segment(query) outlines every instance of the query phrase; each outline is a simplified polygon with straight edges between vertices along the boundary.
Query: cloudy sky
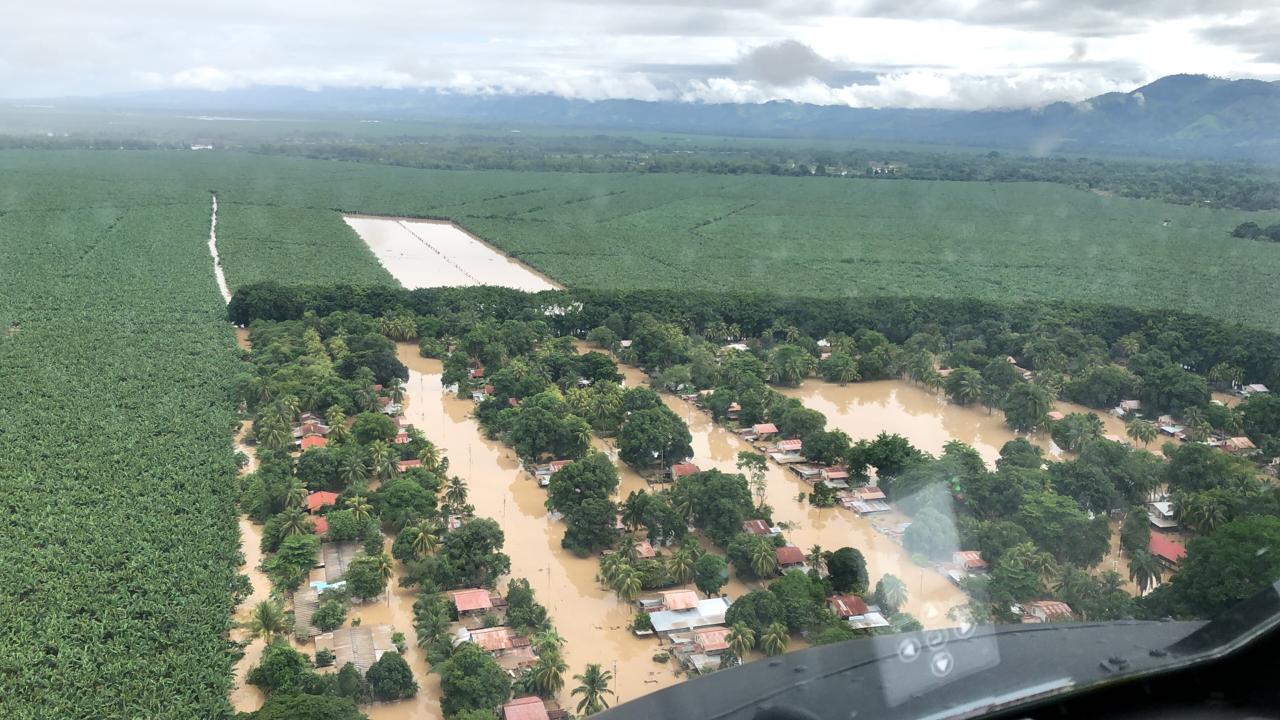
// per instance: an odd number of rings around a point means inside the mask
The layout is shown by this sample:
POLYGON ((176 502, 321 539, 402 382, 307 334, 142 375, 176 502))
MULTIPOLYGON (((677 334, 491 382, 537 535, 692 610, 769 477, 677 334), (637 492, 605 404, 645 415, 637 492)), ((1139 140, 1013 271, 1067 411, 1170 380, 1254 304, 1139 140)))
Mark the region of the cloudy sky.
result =
POLYGON ((0 27, 0 96, 14 98, 96 94, 164 88, 226 89, 251 85, 433 87, 463 92, 537 92, 589 99, 621 98, 756 102, 779 98, 850 106, 975 108, 1031 106, 1133 87, 1164 75, 1183 72, 1280 79, 1280 5, 1274 0, 721 0, 679 3, 669 0, 221 0, 197 4, 188 0, 15 0, 28 6, 0 27))

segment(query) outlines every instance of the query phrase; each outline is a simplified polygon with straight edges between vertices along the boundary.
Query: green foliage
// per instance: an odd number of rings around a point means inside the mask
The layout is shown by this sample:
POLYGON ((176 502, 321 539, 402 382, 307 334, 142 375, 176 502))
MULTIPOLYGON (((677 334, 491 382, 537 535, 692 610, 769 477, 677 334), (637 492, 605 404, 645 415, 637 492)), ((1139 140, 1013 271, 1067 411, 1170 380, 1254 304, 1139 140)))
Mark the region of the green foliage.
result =
POLYGON ((338 598, 322 601, 312 616, 311 624, 320 630, 328 632, 340 628, 345 621, 347 610, 346 603, 338 598))
POLYGON ((693 577, 695 585, 698 589, 709 597, 719 594, 720 589, 728 582, 728 566, 723 557, 712 553, 705 553, 696 560, 693 567, 693 577))
POLYGON ((845 593, 862 594, 867 589, 869 581, 867 571, 866 561, 861 552, 851 547, 842 547, 832 552, 825 558, 825 562, 832 588, 836 593, 845 593))
POLYGON ((734 601, 726 613, 725 624, 732 627, 741 623, 752 630, 758 637, 771 624, 786 618, 786 610, 777 595, 768 591, 753 591, 734 601))
POLYGON ((440 677, 442 697, 441 707, 445 715, 451 717, 465 710, 492 710, 507 700, 511 689, 511 680, 488 653, 473 643, 462 643, 446 661, 437 666, 440 677))
POLYGON ((374 698, 381 701, 393 701, 416 696, 418 688, 411 669, 399 652, 386 652, 367 670, 366 677, 374 698))
POLYGON ((358 710, 355 702, 345 697, 278 693, 269 697, 259 710, 240 716, 251 720, 368 720, 366 716, 358 710))
POLYGON ((1230 522, 1211 534, 1191 540, 1187 545, 1187 555, 1169 582, 1156 589, 1141 602, 1148 614, 1156 616, 1171 615, 1178 617, 1214 617, 1270 585, 1280 574, 1280 554, 1270 550, 1280 545, 1280 517, 1253 517, 1230 522))

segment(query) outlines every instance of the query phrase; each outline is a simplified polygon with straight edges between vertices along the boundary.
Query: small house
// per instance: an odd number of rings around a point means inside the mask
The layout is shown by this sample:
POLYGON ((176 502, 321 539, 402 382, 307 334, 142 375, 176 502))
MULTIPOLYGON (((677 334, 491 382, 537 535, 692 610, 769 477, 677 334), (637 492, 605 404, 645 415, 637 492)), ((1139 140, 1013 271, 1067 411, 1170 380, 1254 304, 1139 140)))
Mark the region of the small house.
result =
POLYGON ((316 448, 324 448, 327 444, 327 438, 317 434, 303 436, 299 444, 301 451, 316 448))
POLYGON ((338 493, 326 491, 317 491, 309 493, 306 500, 308 511, 314 513, 324 507, 335 506, 339 497, 338 493))
POLYGON ((806 569, 806 559, 802 550, 796 546, 788 545, 775 549, 775 556, 779 570, 784 572, 793 569, 806 569))
POLYGON ((753 519, 742 522, 743 531, 756 536, 770 536, 780 534, 781 530, 777 527, 770 527, 764 520, 758 519, 753 519))
POLYGON ((722 626, 711 626, 695 630, 693 634, 693 640, 699 652, 707 655, 722 654, 729 651, 730 647, 727 638, 730 632, 729 628, 722 626))
POLYGON ((1249 384, 1241 388, 1241 394, 1246 397, 1255 394, 1260 394, 1270 392, 1265 384, 1249 384))
POLYGON ((402 430, 397 433, 393 439, 393 444, 405 444, 409 443, 411 438, 407 431, 402 430))
POLYGON ((701 471, 698 465, 690 462, 680 462, 672 465, 670 469, 670 477, 673 482, 677 481, 681 478, 699 473, 701 471))
POLYGON ((847 489, 849 474, 843 467, 828 467, 821 470, 820 473, 822 480, 829 488, 836 489, 847 489))
POLYGON ((550 720, 550 716, 543 700, 536 696, 526 696, 513 699, 501 706, 501 717, 505 720, 550 720))
POLYGON ((727 407, 726 416, 729 420, 737 420, 741 411, 741 405, 737 402, 733 402, 727 407))
POLYGON ((689 631, 704 627, 724 624, 725 615, 732 602, 725 596, 700 600, 692 607, 685 609, 668 609, 650 613, 650 620, 656 633, 662 637, 668 637, 674 632, 689 631))
POLYGON ((980 551, 957 551, 953 553, 953 563, 961 568, 967 573, 972 574, 984 572, 988 566, 986 562, 982 557, 980 551))
POLYGON ((530 641, 522 636, 517 635, 512 628, 505 626, 490 627, 471 630, 464 629, 459 632, 459 638, 472 642, 496 657, 511 651, 530 646, 530 641))
POLYGON ((730 343, 725 345, 721 348, 722 352, 734 351, 741 352, 749 352, 749 347, 744 343, 739 342, 735 343, 730 343))
POLYGON ((1181 543, 1166 537, 1158 533, 1152 533, 1150 537, 1148 551, 1169 569, 1175 569, 1186 555, 1186 548, 1181 543))
POLYGON ((349 662, 353 664, 364 674, 384 653, 396 650, 392 637, 392 626, 383 624, 381 625, 365 625, 343 628, 316 636, 314 642, 316 651, 329 650, 335 657, 335 667, 342 667, 349 662))
POLYGON ((1047 413, 1046 416, 1049 420, 1054 422, 1061 421, 1065 416, 1062 412, 1054 410, 1047 413))
POLYGON ((423 467, 423 462, 419 459, 410 459, 408 460, 404 460, 397 462, 397 471, 403 473, 410 469, 423 467))
POLYGON ((752 430, 756 437, 760 439, 766 439, 777 434, 778 430, 775 424, 771 423, 761 423, 752 426, 752 430))
POLYGON ((837 595, 828 598, 827 606, 837 618, 846 622, 854 629, 871 629, 891 626, 878 606, 868 605, 862 598, 855 595, 837 595))
POLYGON ((1039 600, 1025 603, 1020 606, 1021 623, 1032 624, 1060 621, 1067 621, 1073 619, 1073 612, 1069 605, 1060 601, 1044 600, 1039 600))
POLYGON ((1258 450, 1255 444, 1248 437, 1240 436, 1229 438, 1223 442, 1222 447, 1224 451, 1234 454, 1245 455, 1257 454, 1258 450))
POLYGON ((493 608, 492 596, 489 590, 480 588, 451 591, 449 595, 460 617, 472 615, 483 615, 493 608))
POLYGON ((1148 516, 1150 524, 1159 529, 1166 530, 1178 527, 1178 524, 1172 503, 1167 501, 1157 501, 1148 504, 1148 516))

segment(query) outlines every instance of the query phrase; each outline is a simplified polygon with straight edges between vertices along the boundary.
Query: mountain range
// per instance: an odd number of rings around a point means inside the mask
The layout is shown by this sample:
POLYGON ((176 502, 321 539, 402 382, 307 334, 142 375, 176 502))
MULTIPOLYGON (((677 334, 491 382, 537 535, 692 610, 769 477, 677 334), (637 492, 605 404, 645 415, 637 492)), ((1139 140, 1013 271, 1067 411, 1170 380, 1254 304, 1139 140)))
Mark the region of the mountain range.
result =
POLYGON ((290 87, 256 87, 223 91, 157 91, 60 102, 116 109, 305 117, 333 114, 388 120, 411 120, 699 133, 723 135, 828 138, 1005 148, 1037 154, 1094 152, 1210 159, 1244 159, 1280 162, 1280 82, 1217 78, 1201 75, 1172 75, 1127 92, 1106 93, 1080 102, 1058 102, 1040 108, 969 111, 852 108, 777 101, 760 104, 716 104, 622 100, 585 101, 549 95, 466 95, 418 89, 328 88, 314 91, 290 87))

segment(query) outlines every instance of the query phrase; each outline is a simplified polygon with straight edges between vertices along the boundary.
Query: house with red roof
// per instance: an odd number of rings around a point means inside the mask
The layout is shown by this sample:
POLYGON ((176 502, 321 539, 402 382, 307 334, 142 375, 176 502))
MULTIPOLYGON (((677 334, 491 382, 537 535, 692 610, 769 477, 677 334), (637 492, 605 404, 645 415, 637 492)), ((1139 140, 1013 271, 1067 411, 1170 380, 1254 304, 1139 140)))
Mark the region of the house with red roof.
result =
POLYGON ((764 520, 758 519, 751 519, 743 522, 742 527, 744 531, 750 534, 760 536, 768 536, 778 534, 780 529, 768 525, 764 520))
POLYGON ((336 505, 339 495, 338 493, 326 491, 310 492, 307 497, 307 507, 309 512, 314 513, 324 507, 332 506, 336 505))
POLYGON ((327 438, 320 435, 307 435, 302 438, 300 442, 300 449, 303 451, 314 448, 322 448, 327 446, 327 438))
POLYGON ((891 626, 878 606, 868 605, 863 598, 855 595, 836 594, 828 598, 827 606, 838 619, 842 620, 855 629, 864 630, 891 626))
POLYGON ((752 426, 752 432, 759 438, 766 438, 777 434, 778 430, 775 424, 771 423, 760 423, 752 426))
POLYGON ((411 459, 409 460, 402 460, 397 463, 397 468, 398 472, 402 473, 411 468, 419 468, 423 466, 421 459, 411 459))
POLYGON ((678 480, 683 477, 695 474, 701 472, 700 468, 695 464, 690 462, 674 463, 670 469, 670 477, 673 482, 678 480))
POLYGON ((482 615, 493 608, 492 598, 489 590, 481 588, 475 588, 451 591, 449 595, 458 612, 459 616, 472 615, 482 615))
POLYGON ((791 569, 804 569, 806 561, 803 551, 799 548, 791 545, 775 548, 775 555, 779 570, 784 572, 791 569))
POLYGON ((1177 567, 1186 554, 1186 549, 1184 545, 1159 533, 1152 533, 1149 540, 1149 552, 1168 568, 1173 569, 1177 567))
POLYGON ((543 700, 536 696, 526 696, 513 699, 502 706, 501 713, 503 720, 549 720, 550 716, 543 700))
POLYGON ((329 526, 327 519, 322 516, 318 516, 312 519, 313 527, 313 533, 316 535, 321 536, 328 532, 329 526))
POLYGON ((1021 604, 1022 615, 1021 622, 1025 624, 1033 624, 1060 621, 1068 621, 1074 619, 1074 615, 1070 606, 1063 602, 1050 600, 1038 600, 1021 604))
POLYGON ((693 633, 693 640, 699 651, 705 654, 722 654, 730 649, 727 637, 730 632, 729 628, 722 626, 710 626, 696 629, 693 633))

